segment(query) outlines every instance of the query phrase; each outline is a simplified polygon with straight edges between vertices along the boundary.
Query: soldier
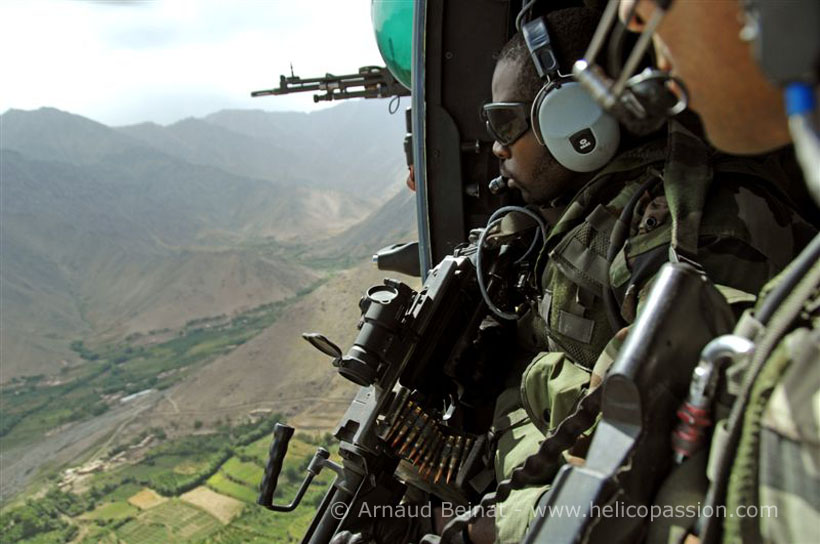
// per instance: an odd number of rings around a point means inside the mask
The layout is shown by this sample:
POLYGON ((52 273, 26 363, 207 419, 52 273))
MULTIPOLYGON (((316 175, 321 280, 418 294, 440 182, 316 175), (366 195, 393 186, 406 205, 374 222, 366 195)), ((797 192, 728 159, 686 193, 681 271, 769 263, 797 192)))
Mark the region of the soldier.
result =
MULTIPOLYGON (((725 504, 728 517, 705 519, 697 532, 704 542, 814 542, 820 522, 820 384, 820 298, 820 241, 816 237, 811 246, 765 289, 755 310, 744 317, 735 333, 754 342, 756 355, 749 361, 741 357, 728 371, 731 383, 743 383, 732 391, 737 396, 726 426, 717 426, 724 447, 712 447, 709 465, 717 467, 708 494, 714 505, 725 504), (759 512, 758 516, 731 515, 742 510, 759 512)), ((681 78, 691 91, 691 105, 702 115, 708 137, 718 148, 740 153, 757 153, 771 150, 793 140, 798 151, 809 191, 820 205, 820 144, 815 105, 820 71, 820 9, 815 2, 702 2, 675 0, 666 12, 653 0, 623 3, 620 16, 637 32, 651 32, 663 65, 681 78), (757 58, 756 63, 748 42, 753 43, 757 58)), ((818 208, 811 208, 815 222, 818 208)))
MULTIPOLYGON (((493 102, 484 107, 488 127, 496 140, 494 149, 510 187, 519 189, 527 202, 542 206, 546 217, 556 218, 536 267, 541 298, 520 324, 522 344, 540 353, 524 371, 522 381, 499 397, 493 429, 497 443, 496 478, 502 481, 536 449, 538 443, 569 414, 584 393, 600 384, 659 267, 669 260, 693 260, 703 267, 738 313, 754 299, 754 293, 783 268, 811 237, 812 229, 793 210, 780 188, 789 182, 778 161, 789 161, 784 154, 746 160, 717 153, 681 122, 670 121, 668 136, 622 142, 617 156, 603 167, 588 171, 568 168, 561 150, 540 145, 550 139, 550 126, 534 127, 543 116, 531 103, 556 92, 555 80, 547 90, 532 61, 525 39, 519 33, 502 49, 492 82, 493 102)), ((545 18, 559 78, 580 57, 591 38, 598 17, 588 10, 576 8, 551 12, 545 18)), ((518 542, 523 536, 541 489, 517 490, 495 513, 495 542, 518 542)), ((584 454, 584 444, 580 442, 564 456, 570 461, 584 454)), ((483 541, 471 534, 474 543, 483 541)))
MULTIPOLYGON (((715 153, 690 130, 676 122, 670 126, 668 139, 654 136, 639 142, 625 137, 614 160, 585 171, 568 168, 555 157, 561 150, 550 151, 537 140, 546 141, 550 134, 534 132, 529 107, 544 84, 537 74, 524 39, 519 35, 502 50, 493 79, 493 102, 484 108, 488 127, 497 139, 494 149, 512 188, 518 188, 529 203, 542 206, 545 217, 556 219, 537 266, 541 298, 520 324, 523 352, 542 351, 525 370, 523 381, 501 395, 496 404, 496 420, 492 428, 497 445, 496 478, 503 479, 535 449, 544 435, 566 416, 584 393, 599 384, 624 334, 623 329, 633 320, 656 270, 670 258, 697 258, 730 301, 742 306, 755 298, 752 294, 786 264, 806 239, 806 226, 779 197, 777 188, 786 178, 772 158, 743 160, 715 153), (613 231, 622 229, 625 235, 612 237, 613 231)), ((551 13, 545 18, 560 73, 567 74, 573 61, 581 57, 598 21, 589 10, 570 9, 551 13)), ((531 517, 531 508, 543 489, 526 489, 515 493, 502 507, 503 518, 479 520, 463 536, 473 542, 519 542, 531 517)), ((583 444, 579 444, 566 457, 583 456, 583 444)), ((389 539, 400 541, 404 530, 393 532, 389 539)))

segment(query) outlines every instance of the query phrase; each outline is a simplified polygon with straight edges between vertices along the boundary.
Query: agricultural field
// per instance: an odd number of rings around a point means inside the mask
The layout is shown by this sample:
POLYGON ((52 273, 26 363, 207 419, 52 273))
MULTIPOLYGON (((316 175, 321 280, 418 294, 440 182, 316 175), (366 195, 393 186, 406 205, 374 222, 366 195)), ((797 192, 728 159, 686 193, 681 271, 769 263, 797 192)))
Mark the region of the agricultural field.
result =
POLYGON ((220 469, 229 479, 235 482, 240 483, 253 488, 257 487, 261 481, 264 473, 263 467, 256 463, 250 462, 243 462, 235 457, 228 460, 220 469))
POLYGON ((87 520, 118 520, 134 516, 140 511, 139 508, 128 502, 109 502, 99 506, 92 511, 81 516, 80 519, 87 520))
MULTIPOLYGON (((332 437, 328 434, 318 442, 316 438, 310 437, 299 433, 289 442, 288 453, 288 458, 298 459, 303 458, 310 458, 315 452, 318 446, 323 444, 329 450, 329 445, 332 441, 332 437)), ((237 449, 237 456, 241 459, 247 461, 253 461, 261 467, 266 466, 271 442, 271 436, 265 436, 247 445, 237 449)))
POLYGON ((224 524, 227 524, 242 512, 244 505, 242 502, 227 496, 219 494, 204 486, 201 486, 180 496, 182 500, 202 509, 217 519, 224 524))
POLYGON ((222 526, 217 519, 198 508, 190 505, 178 499, 173 499, 143 513, 138 517, 122 526, 116 531, 121 540, 129 544, 161 544, 172 542, 194 541, 205 537, 222 526))
MULTIPOLYGON (((238 544, 242 543, 299 542, 334 474, 324 472, 316 479, 297 510, 291 513, 274 513, 256 505, 259 484, 270 443, 270 429, 279 416, 274 414, 270 419, 223 429, 216 434, 188 436, 156 443, 138 464, 118 466, 90 475, 77 492, 52 490, 40 499, 33 499, 19 507, 7 507, 0 518, 4 544, 25 543, 55 544, 59 542, 118 544, 213 543, 238 544), (189 489, 161 491, 150 484, 166 482, 172 477, 200 481, 189 489)), ((318 446, 328 446, 327 440, 300 434, 292 439, 276 493, 276 502, 289 502, 294 496, 305 474, 304 469, 318 446)))
POLYGON ((121 483, 107 493, 103 493, 99 500, 104 501, 113 502, 126 501, 144 488, 136 483, 121 483))
POLYGON ((276 542, 277 544, 294 543, 300 542, 313 517, 314 511, 313 505, 309 502, 293 512, 287 513, 271 512, 261 508, 246 508, 241 516, 235 520, 231 524, 209 537, 208 542, 224 544, 257 543, 265 543, 276 542))
MULTIPOLYGON (((267 462, 271 441, 271 437, 264 437, 246 446, 237 449, 237 456, 242 460, 254 462, 260 466, 264 466, 267 462)), ((295 445, 295 441, 292 441, 289 445, 289 453, 295 445)))
POLYGON ((88 532, 81 536, 82 538, 79 542, 79 544, 120 544, 120 542, 116 535, 116 533, 112 530, 100 527, 91 527, 88 532))
POLYGON ((30 544, 52 544, 63 543, 65 537, 61 531, 52 531, 54 532, 44 533, 40 534, 30 540, 25 541, 30 544))
POLYGON ((158 494, 150 488, 143 488, 142 490, 132 496, 128 500, 128 504, 132 505, 140 510, 147 510, 165 502, 169 499, 158 494))
POLYGON ((237 483, 231 480, 223 472, 218 472, 206 481, 206 485, 218 493, 230 496, 243 502, 251 504, 255 503, 258 496, 258 491, 252 487, 248 485, 237 483))
POLYGON ((171 533, 167 527, 161 524, 151 523, 146 520, 133 520, 120 527, 116 532, 116 537, 118 541, 130 544, 143 544, 166 543, 173 542, 171 533))

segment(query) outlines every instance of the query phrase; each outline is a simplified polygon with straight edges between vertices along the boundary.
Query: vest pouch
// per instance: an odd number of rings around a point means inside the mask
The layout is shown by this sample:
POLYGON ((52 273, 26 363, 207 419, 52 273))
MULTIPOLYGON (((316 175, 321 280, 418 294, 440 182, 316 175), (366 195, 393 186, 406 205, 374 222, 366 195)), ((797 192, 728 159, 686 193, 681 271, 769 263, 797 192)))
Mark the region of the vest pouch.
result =
POLYGON ((592 369, 598 356, 613 335, 601 297, 603 290, 608 284, 609 266, 606 258, 610 234, 616 219, 604 206, 598 206, 583 222, 565 236, 552 252, 542 282, 543 289, 551 294, 547 318, 547 333, 555 346, 566 353, 573 361, 588 371, 592 369))
POLYGON ((545 435, 572 413, 589 383, 590 373, 576 365, 562 352, 546 352, 538 354, 524 372, 521 383, 521 400, 524 408, 533 424, 545 435))

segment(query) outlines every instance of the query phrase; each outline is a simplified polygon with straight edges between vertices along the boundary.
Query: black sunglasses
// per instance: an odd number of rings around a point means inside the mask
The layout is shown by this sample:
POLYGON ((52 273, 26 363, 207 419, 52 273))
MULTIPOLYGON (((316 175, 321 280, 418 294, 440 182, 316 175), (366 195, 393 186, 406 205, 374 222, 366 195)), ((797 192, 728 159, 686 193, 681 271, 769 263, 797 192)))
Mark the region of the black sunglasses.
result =
POLYGON ((531 104, 522 102, 499 102, 485 104, 482 109, 482 118, 491 137, 503 145, 507 146, 512 144, 525 134, 530 128, 530 114, 531 104))

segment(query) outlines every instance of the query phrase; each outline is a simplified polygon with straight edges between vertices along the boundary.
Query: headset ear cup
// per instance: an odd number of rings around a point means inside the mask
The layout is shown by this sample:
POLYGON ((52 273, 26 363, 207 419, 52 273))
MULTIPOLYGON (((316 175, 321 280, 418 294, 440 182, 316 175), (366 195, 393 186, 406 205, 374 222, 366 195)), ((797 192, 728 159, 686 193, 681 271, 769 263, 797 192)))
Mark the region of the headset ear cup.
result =
POLYGON ((531 113, 533 128, 538 139, 561 165, 570 170, 578 172, 589 172, 602 167, 612 159, 617 151, 620 141, 620 127, 614 118, 602 110, 589 93, 576 82, 564 80, 545 86, 538 94, 531 113))
POLYGON ((541 87, 533 102, 530 115, 532 129, 535 135, 536 139, 540 145, 547 146, 541 132, 539 112, 544 99, 547 95, 552 85, 549 83, 541 87))

